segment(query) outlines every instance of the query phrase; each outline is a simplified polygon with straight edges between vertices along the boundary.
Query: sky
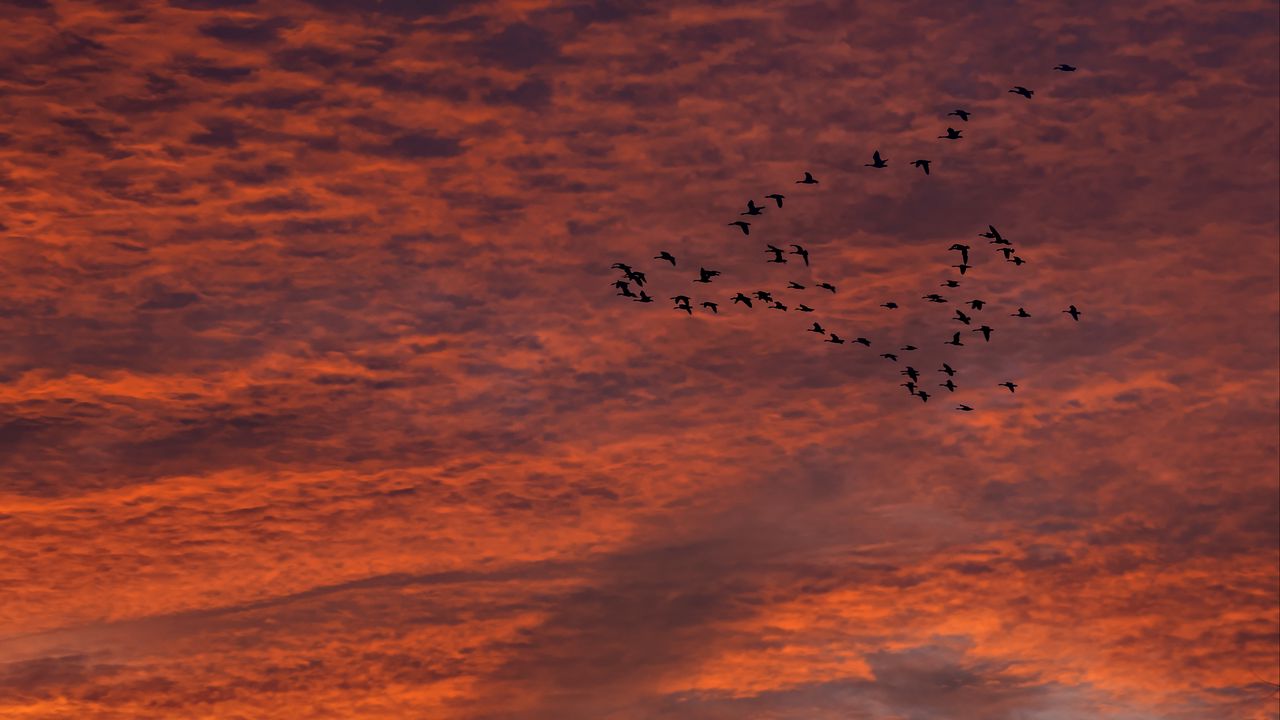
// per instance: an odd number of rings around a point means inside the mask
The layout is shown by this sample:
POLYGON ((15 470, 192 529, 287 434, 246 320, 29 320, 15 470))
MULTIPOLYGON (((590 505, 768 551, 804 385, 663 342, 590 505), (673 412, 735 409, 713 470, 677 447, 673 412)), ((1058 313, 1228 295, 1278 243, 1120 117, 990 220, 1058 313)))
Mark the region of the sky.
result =
POLYGON ((0 5, 0 552, 0 715, 9 718, 415 718, 447 720, 1276 719, 1280 676, 1280 18, 1275 2, 711 1, 4 0, 0 5), (618 261, 646 272, 652 305, 614 295, 618 261), (972 297, 990 303, 973 317, 996 328, 988 343, 950 315, 972 297), (730 304, 737 291, 772 290, 789 312, 730 304), (807 247, 811 263, 767 264, 766 243, 807 247), (1027 264, 1006 263, 980 233, 995 224, 1027 264), (971 268, 954 291, 938 284, 956 276, 953 242, 971 245, 971 268), (812 321, 873 346, 827 344, 804 330, 812 321), (908 364, 920 370, 927 404, 898 386, 908 364), (766 208, 745 236, 733 226, 750 198, 766 208), (940 387, 942 361, 957 368, 955 394, 940 387), (709 285, 691 284, 701 266, 722 271, 709 285), (693 296, 693 314, 672 309, 675 294, 693 296), (889 167, 864 168, 878 149, 889 167))

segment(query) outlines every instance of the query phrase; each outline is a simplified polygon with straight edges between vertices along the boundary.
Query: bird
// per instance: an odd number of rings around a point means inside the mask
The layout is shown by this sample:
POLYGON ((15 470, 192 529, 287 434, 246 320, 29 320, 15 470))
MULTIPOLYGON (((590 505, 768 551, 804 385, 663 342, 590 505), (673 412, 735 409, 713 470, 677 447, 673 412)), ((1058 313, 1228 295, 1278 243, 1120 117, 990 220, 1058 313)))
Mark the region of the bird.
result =
POLYGON ((997 385, 1000 386, 1007 387, 1011 393, 1015 392, 1015 388, 1019 386, 1010 381, 1005 382, 997 385))
POLYGON ((975 310, 981 310, 984 305, 985 305, 985 301, 979 299, 975 299, 968 302, 971 308, 975 310))
POLYGON ((788 261, 783 257, 784 251, 781 249, 769 244, 765 253, 774 253, 774 257, 766 262, 772 263, 785 263, 788 261))
POLYGON ((1008 92, 1021 95, 1029 100, 1032 96, 1035 91, 1028 90, 1027 88, 1020 86, 1015 86, 1014 88, 1008 91, 1008 92))
POLYGON ((909 377, 913 382, 919 379, 918 371, 911 366, 907 366, 905 370, 899 372, 901 374, 909 377))
POLYGON ((624 273, 628 273, 633 269, 630 265, 623 263, 614 263, 610 268, 617 269, 621 269, 624 273))
POLYGON ((966 263, 962 262, 961 264, 951 266, 959 269, 961 275, 964 275, 971 266, 966 263))
POLYGON ((852 342, 864 345, 864 346, 868 347, 872 344, 867 338, 859 337, 852 341, 852 342))
POLYGON ((688 304, 690 302, 690 298, 688 296, 679 295, 669 298, 672 300, 678 305, 684 304, 688 304))
POLYGON ((664 250, 660 252, 659 256, 654 256, 653 260, 654 259, 667 260, 672 266, 676 266, 676 259, 668 252, 664 250))
POLYGON ((738 226, 742 231, 744 235, 749 235, 749 229, 750 223, 745 221, 737 221, 726 224, 732 226, 738 226))
POLYGON ((712 278, 720 275, 721 271, 712 270, 708 270, 704 268, 700 268, 699 273, 701 277, 693 282, 710 283, 712 278))
POLYGON ((788 281, 788 289, 796 289, 801 290, 805 289, 805 286, 794 281, 788 281))
POLYGON ((771 309, 775 309, 783 311, 787 311, 788 307, 779 301, 775 301, 770 307, 771 309))
POLYGON ((644 273, 640 271, 628 271, 625 276, 630 280, 634 282, 639 286, 643 286, 645 282, 646 277, 644 273))
POLYGON ((962 109, 957 109, 947 114, 949 116, 953 115, 959 117, 962 121, 966 122, 971 114, 967 111, 962 109))
POLYGON ((1064 63, 1056 66, 1053 69, 1060 71, 1067 72, 1073 72, 1077 70, 1077 68, 1073 66, 1064 63))
POLYGON ((826 282, 822 282, 815 285, 817 287, 829 290, 833 295, 836 291, 836 287, 826 282))
POLYGON ((831 333, 829 338, 823 341, 826 342, 836 344, 844 344, 845 341, 837 335, 833 333, 831 333))
POLYGON ((931 161, 926 159, 919 159, 912 162, 911 165, 918 167, 922 169, 926 175, 930 175, 930 165, 931 161))
POLYGON ((960 340, 960 332, 955 332, 952 340, 943 343, 958 346, 963 346, 963 344, 960 340))
POLYGON ((1074 305, 1070 305, 1068 309, 1061 312, 1069 314, 1073 320, 1078 322, 1081 313, 1074 305))
POLYGON ((758 290, 754 294, 757 299, 768 302, 772 302, 773 300, 770 292, 766 291, 762 291, 758 290))
POLYGON ((996 250, 1003 254, 1005 259, 1009 260, 1014 252, 1017 251, 1012 247, 1003 247, 996 250))
POLYGON ((763 208, 755 205, 753 199, 748 199, 747 212, 740 213, 740 215, 759 215, 763 213, 763 208))
POLYGON ((650 303, 654 302, 652 298, 648 296, 646 292, 642 290, 637 298, 632 302, 650 303))
POLYGON ((917 349, 917 347, 913 345, 907 345, 900 347, 900 351, 913 351, 917 349))
POLYGON ((692 309, 690 305, 686 303, 687 304, 677 304, 673 309, 686 311, 691 317, 692 313, 692 309))
POLYGON ((812 328, 808 329, 809 332, 813 332, 822 334, 826 335, 826 331, 818 322, 814 322, 812 328))
POLYGON ((635 298, 637 296, 631 291, 628 283, 624 280, 619 280, 614 283, 615 287, 619 289, 620 292, 616 293, 616 295, 635 298))
POLYGON ((924 391, 920 391, 915 394, 924 402, 927 402, 930 395, 924 391))
POLYGON ((805 171, 803 179, 795 182, 798 184, 817 184, 820 182, 812 176, 810 172, 805 171))
POLYGON ((947 249, 961 252, 962 256, 962 262, 967 263, 968 257, 968 251, 971 249, 969 245, 958 243, 954 243, 947 249))
POLYGON ((797 311, 802 312, 814 312, 813 308, 810 307, 804 304, 799 304, 796 309, 797 311))
POLYGON ((957 309, 956 312, 956 317, 952 318, 959 321, 967 325, 970 324, 971 318, 962 312, 961 310, 957 309))
POLYGON ((961 411, 969 412, 973 411, 973 408, 967 405, 961 404, 954 409, 961 411))
POLYGON ((950 377, 954 376, 957 372, 946 363, 942 363, 942 368, 937 371, 942 372, 946 374, 950 377))
POLYGON ((714 314, 718 314, 718 304, 714 302, 709 301, 705 301, 701 303, 702 307, 710 309, 714 314))
POLYGON ((959 282, 955 280, 948 280, 941 283, 940 284, 941 287, 955 288, 959 286, 959 282))
POLYGON ((780 208, 783 206, 783 200, 785 196, 781 194, 776 193, 764 196, 769 199, 773 199, 776 203, 777 207, 780 208))
POLYGON ((974 332, 981 332, 984 337, 984 341, 989 342, 990 336, 994 329, 984 324, 977 329, 971 330, 974 332))
POLYGON ((1026 261, 1015 254, 1011 259, 1007 259, 1007 262, 1011 262, 1015 264, 1015 266, 1019 266, 1025 263, 1026 261))
POLYGON ((877 149, 873 154, 873 163, 864 164, 864 166, 878 168, 883 168, 887 166, 887 161, 881 158, 879 151, 877 149))
POLYGON ((882 357, 890 360, 896 362, 898 358, 895 354, 889 353, 885 353, 880 355, 882 357))
POLYGON ((801 256, 806 266, 809 266, 809 254, 806 249, 799 245, 791 244, 791 247, 795 248, 795 250, 789 254, 801 256))
POLYGON ((947 388, 950 392, 954 392, 957 386, 954 383, 950 378, 944 383, 938 386, 947 388))
POLYGON ((1019 306, 1018 312, 1010 315, 1016 317, 1026 318, 1032 316, 1023 308, 1019 306))
POLYGON ((739 303, 744 304, 749 308, 753 307, 752 306, 751 299, 743 293, 739 292, 730 300, 735 304, 739 303))
POLYGON ((888 309, 896 309, 899 307, 897 303, 892 301, 881 304, 881 307, 888 309))
POLYGON ((996 240, 998 243, 1003 239, 999 232, 993 225, 989 225, 989 231, 985 233, 980 233, 978 236, 996 240))
POLYGON ((945 298, 935 293, 927 295, 921 298, 931 301, 929 302, 941 303, 947 302, 945 298))
POLYGON ((948 127, 946 132, 948 133, 943 136, 938 136, 938 139, 947 139, 952 140, 957 139, 961 139, 961 131, 948 127))
POLYGON ((899 385, 905 387, 910 391, 908 392, 913 395, 916 393, 916 383, 911 381, 903 383, 899 385))

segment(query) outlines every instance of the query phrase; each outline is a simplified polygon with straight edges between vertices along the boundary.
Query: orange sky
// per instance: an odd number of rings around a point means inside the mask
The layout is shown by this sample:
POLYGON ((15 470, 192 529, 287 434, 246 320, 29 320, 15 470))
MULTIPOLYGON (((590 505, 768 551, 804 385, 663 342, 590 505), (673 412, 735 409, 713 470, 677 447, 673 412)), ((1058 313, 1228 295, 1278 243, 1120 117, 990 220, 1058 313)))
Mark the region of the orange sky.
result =
POLYGON ((1280 23, 1275 2, 996 3, 706 0, 690 3, 388 0, 0 1, 0 716, 7 718, 343 718, 703 720, 1276 718, 1280 619, 1280 279, 1280 23), (946 349, 958 301, 983 296, 993 340, 946 349), (614 297, 615 261, 646 271, 652 306, 614 297), (957 243, 972 245, 973 266, 957 290, 941 289, 957 243), (765 243, 807 246, 813 266, 766 264, 765 243), (731 306, 732 294, 772 289, 793 311, 731 306), (742 233, 726 224, 772 191, 787 195, 742 233), (994 223, 1028 264, 1005 264, 979 234, 994 223), (897 386, 908 363, 935 394, 926 405, 897 386), (719 301, 720 314, 673 312, 668 296, 719 301), (834 345, 802 330, 813 321, 874 346, 834 345), (955 395, 936 387, 944 359, 959 369, 955 395), (707 286, 690 283, 701 265, 724 273, 707 286), (928 292, 952 293, 948 306, 918 300, 928 292), (907 343, 897 365, 875 356, 907 343), (890 167, 863 168, 878 148, 890 167), (962 141, 934 139, 959 124, 962 141), (907 162, 931 158, 929 177, 907 162), (793 184, 808 169, 820 185, 793 184))

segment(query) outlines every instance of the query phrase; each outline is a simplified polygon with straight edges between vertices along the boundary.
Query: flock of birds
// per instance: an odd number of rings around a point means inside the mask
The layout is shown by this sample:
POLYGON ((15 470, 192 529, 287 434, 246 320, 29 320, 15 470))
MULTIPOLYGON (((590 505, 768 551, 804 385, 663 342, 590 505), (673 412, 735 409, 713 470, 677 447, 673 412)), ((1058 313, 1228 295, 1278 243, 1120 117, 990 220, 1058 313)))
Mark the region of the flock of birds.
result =
MULTIPOLYGON (((620 261, 611 266, 624 274, 613 283, 618 295, 639 303, 652 303, 656 301, 645 291, 646 273, 620 261)), ((815 312, 814 308, 802 302, 790 307, 767 290, 757 290, 750 293, 739 291, 727 300, 751 310, 759 302, 763 308, 781 311, 815 312)), ((971 328, 978 314, 988 303, 980 298, 961 303, 969 309, 969 313, 958 307, 952 320, 962 323, 970 332, 980 333, 984 343, 990 341, 995 329, 985 323, 971 328)), ((979 233, 1007 262, 1019 267, 1026 263, 1013 246, 993 225, 988 225, 987 232, 979 233)), ((787 264, 789 256, 797 256, 806 267, 810 266, 810 252, 800 244, 789 244, 789 251, 767 243, 763 254, 772 256, 765 261, 774 264, 787 264)), ((873 342, 864 336, 847 340, 814 320, 806 331, 824 336, 824 342, 836 345, 850 344, 871 347, 873 342)), ((908 378, 901 385, 913 396, 926 403, 935 394, 922 389, 920 372, 908 364, 899 374, 908 378)), ((947 250, 959 253, 959 263, 952 266, 962 278, 973 266, 969 264, 971 245, 955 242, 947 250)), ((946 381, 937 385, 954 394, 959 387, 954 380, 959 372, 947 362, 943 362, 937 372, 945 374, 946 381)), ((675 303, 674 309, 692 316, 694 312, 693 300, 687 295, 679 294, 669 298, 675 303)), ((898 364, 900 355, 918 350, 916 346, 908 344, 879 354, 885 359, 898 364)), ((700 266, 695 283, 709 284, 723 273, 700 266)), ((763 215, 767 206, 759 206, 750 198, 742 215, 752 217, 763 215)), ((881 169, 887 167, 888 161, 876 149, 866 167, 881 169)), ((736 220, 727 224, 749 237, 752 223, 746 220, 736 220)), ((677 264, 677 258, 663 249, 652 259, 668 263, 673 269, 677 264)), ((699 304, 703 311, 719 315, 720 303, 703 299, 699 304)), ((935 291, 920 298, 929 303, 943 304, 951 301, 935 291)), ((786 196, 779 192, 763 196, 781 210, 786 196)), ((909 164, 929 175, 932 160, 918 159, 909 164)), ((946 140, 962 140, 962 131, 948 127, 945 134, 937 137, 946 140)), ((1022 86, 1016 86, 1008 91, 1030 100, 1035 92, 1022 86)), ((962 330, 953 333, 950 339, 941 344, 963 347, 962 330)), ((794 182, 801 185, 817 185, 821 182, 806 170, 803 178, 794 182)), ((813 289, 836 293, 837 287, 826 281, 811 285, 813 289)), ((947 114, 967 123, 971 113, 963 109, 956 109, 947 114)), ((1063 312, 1078 322, 1082 312, 1072 303, 1063 312)), ((962 280, 951 278, 939 283, 943 288, 959 288, 962 280)), ((997 385, 1013 393, 1020 386, 1010 379, 997 385)), ((787 290, 803 291, 810 288, 796 281, 788 281, 787 290)), ((1028 319, 1032 315, 1022 306, 1011 317, 1028 319)), ((898 302, 886 301, 879 306, 890 311, 900 309, 898 302)), ((1074 72, 1077 68, 1061 63, 1053 69, 1063 72, 1074 72)), ((960 402, 955 410, 970 413, 975 408, 960 402)))

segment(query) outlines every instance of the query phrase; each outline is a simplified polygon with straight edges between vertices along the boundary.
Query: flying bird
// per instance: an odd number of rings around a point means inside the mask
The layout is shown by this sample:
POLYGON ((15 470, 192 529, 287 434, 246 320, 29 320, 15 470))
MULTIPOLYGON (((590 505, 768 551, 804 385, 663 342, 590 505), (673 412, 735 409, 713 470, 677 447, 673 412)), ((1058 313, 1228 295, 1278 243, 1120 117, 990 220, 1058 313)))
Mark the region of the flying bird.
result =
POLYGON ((1008 91, 1008 92, 1021 95, 1029 100, 1032 96, 1035 91, 1028 90, 1027 88, 1020 86, 1015 86, 1014 88, 1008 91))
POLYGON ((991 225, 989 225, 989 231, 985 233, 980 233, 979 236, 995 240, 999 244, 1003 239, 998 230, 991 225))
POLYGON ((718 304, 714 302, 709 301, 705 301, 701 303, 702 307, 710 309, 714 314, 718 314, 718 304))
POLYGON ((640 271, 628 271, 625 276, 630 280, 634 282, 639 286, 643 286, 645 282, 646 277, 644 273, 640 271))
POLYGON ((916 383, 911 381, 900 384, 900 386, 906 387, 912 395, 916 394, 916 383))
POLYGON ((1081 313, 1074 305, 1070 305, 1068 309, 1061 312, 1069 314, 1073 320, 1078 322, 1079 317, 1081 313))
POLYGON ((822 282, 815 285, 817 287, 829 290, 831 292, 834 294, 836 291, 836 287, 826 282, 822 282))
POLYGON ((762 291, 758 290, 754 294, 757 299, 768 302, 772 302, 773 300, 770 292, 766 291, 762 291))
POLYGON ((829 338, 823 341, 826 342, 836 344, 844 344, 845 341, 837 335, 833 333, 831 333, 829 338))
POLYGON ((802 312, 814 312, 813 308, 810 307, 804 304, 799 304, 796 309, 797 311, 802 312))
POLYGON ((777 207, 780 208, 783 206, 783 200, 785 197, 784 195, 776 193, 764 196, 768 199, 773 199, 776 203, 777 207))
POLYGON ((962 121, 966 122, 971 114, 967 111, 962 109, 957 109, 947 114, 949 116, 955 116, 959 117, 962 121))
POLYGON ((956 407, 956 410, 968 412, 973 411, 973 408, 967 405, 961 404, 956 407))
POLYGON ((927 402, 930 395, 924 391, 920 391, 915 394, 924 402, 927 402))
POLYGON ((950 392, 954 392, 957 386, 954 383, 950 378, 944 383, 938 386, 947 388, 950 392))
POLYGON ((665 260, 669 262, 672 266, 676 266, 676 259, 669 252, 665 251, 661 251, 659 255, 654 257, 653 259, 665 260))
POLYGON ((960 340, 960 332, 955 332, 952 340, 944 343, 956 346, 963 346, 963 344, 960 340))
POLYGON ((693 282, 710 283, 712 278, 721 275, 721 271, 712 270, 708 270, 704 268, 700 268, 699 273, 701 277, 693 282))
POLYGON ((963 262, 961 264, 952 266, 950 267, 958 268, 962 277, 966 273, 967 269, 973 267, 963 262))
POLYGON ((913 345, 906 345, 899 348, 902 351, 913 351, 919 348, 913 345))
POLYGON ((614 263, 610 268, 616 269, 620 269, 626 273, 630 272, 633 268, 629 265, 624 263, 614 263))
POLYGON ((1019 266, 1027 262, 1015 254, 1012 258, 1007 260, 1007 262, 1011 262, 1015 264, 1015 266, 1019 266))
POLYGON ((922 169, 926 175, 930 175, 930 165, 931 161, 926 159, 919 159, 912 162, 911 165, 918 167, 922 169))
POLYGON ((810 172, 805 171, 803 179, 795 182, 798 184, 818 184, 819 182, 812 176, 810 172))
POLYGON ((745 221, 737 221, 726 224, 732 226, 738 226, 742 231, 744 235, 749 235, 749 229, 750 223, 745 221))
POLYGON ((864 345, 864 346, 868 347, 872 344, 869 340, 863 337, 859 337, 852 341, 852 342, 864 345))
POLYGON ((948 127, 946 132, 948 133, 943 136, 938 136, 938 139, 947 139, 952 140, 957 139, 961 139, 961 131, 948 127))
POLYGON ((690 302, 690 298, 688 296, 679 295, 669 298, 672 300, 678 305, 684 304, 688 304, 690 302))
POLYGON ((788 307, 779 301, 775 301, 770 307, 771 309, 775 309, 783 311, 787 311, 788 307))
POLYGON ((772 263, 785 263, 788 261, 783 257, 784 251, 781 249, 769 244, 765 253, 774 253, 774 257, 766 262, 772 263))
POLYGON ((907 366, 905 370, 899 372, 901 375, 905 375, 909 377, 912 382, 917 381, 919 378, 918 371, 911 366, 907 366))
POLYGON ((624 280, 619 280, 614 283, 614 285, 620 292, 616 293, 616 295, 635 298, 637 296, 630 290, 629 283, 624 280))
POLYGON ((801 290, 805 289, 805 286, 794 281, 788 281, 788 289, 796 289, 801 290))
POLYGON ((942 363, 942 368, 937 372, 942 372, 948 375, 948 377, 953 377, 957 372, 946 363, 942 363))
POLYGON ((947 249, 961 252, 962 256, 962 262, 967 263, 968 257, 968 251, 971 249, 969 245, 958 243, 954 243, 947 249))
POLYGON ((686 311, 691 317, 692 313, 692 309, 690 305, 686 303, 687 304, 677 304, 673 309, 686 311))
POLYGON ((739 292, 731 299, 734 304, 739 304, 737 303, 745 304, 748 308, 752 307, 751 299, 743 293, 739 292))
POLYGON ((962 311, 958 309, 954 312, 956 312, 956 317, 952 318, 959 321, 967 325, 970 324, 971 318, 962 312, 962 311))
POLYGON ((806 249, 799 245, 791 244, 791 247, 795 248, 795 250, 789 254, 801 256, 806 266, 809 266, 809 254, 806 249))
POLYGON ((992 328, 984 324, 977 329, 971 330, 974 332, 981 332, 984 337, 984 341, 989 342, 990 336, 993 331, 992 328))
POLYGON ((1009 260, 1014 252, 1017 251, 1012 247, 1003 247, 996 250, 1004 255, 1004 259, 1009 260))
POLYGON ((890 360, 896 362, 898 359, 896 355, 892 353, 885 353, 880 355, 882 357, 890 360))
POLYGON ((935 303, 944 303, 948 301, 937 293, 933 293, 922 297, 922 299, 925 299, 935 303))
POLYGON ((889 309, 898 309, 898 304, 894 302, 887 302, 880 305, 883 307, 889 309))
POLYGON ((1060 71, 1067 72, 1073 72, 1077 70, 1077 68, 1073 66, 1064 63, 1056 66, 1053 69, 1060 71))
POLYGON ((1000 386, 1007 387, 1012 394, 1018 386, 1010 381, 1005 382, 998 385, 1000 386))
POLYGON ((814 322, 812 328, 808 329, 809 332, 813 332, 826 335, 826 331, 818 322, 814 322))
POLYGON ((959 282, 955 280, 947 280, 940 284, 941 287, 955 288, 959 286, 959 282))
POLYGON ((1023 308, 1019 306, 1018 312, 1010 315, 1016 317, 1026 318, 1032 316, 1023 308))
POLYGON ((969 301, 969 304, 972 309, 977 310, 981 310, 985 304, 985 301, 978 299, 969 301))
POLYGON ((881 158, 879 151, 877 149, 873 154, 873 163, 864 164, 864 166, 878 168, 883 168, 887 166, 887 161, 881 158))
POLYGON ((653 297, 648 296, 646 292, 642 290, 637 298, 633 300, 633 302, 650 303, 654 302, 653 297))
POLYGON ((755 205, 753 199, 749 199, 746 212, 740 213, 740 215, 761 215, 764 209, 755 205))

